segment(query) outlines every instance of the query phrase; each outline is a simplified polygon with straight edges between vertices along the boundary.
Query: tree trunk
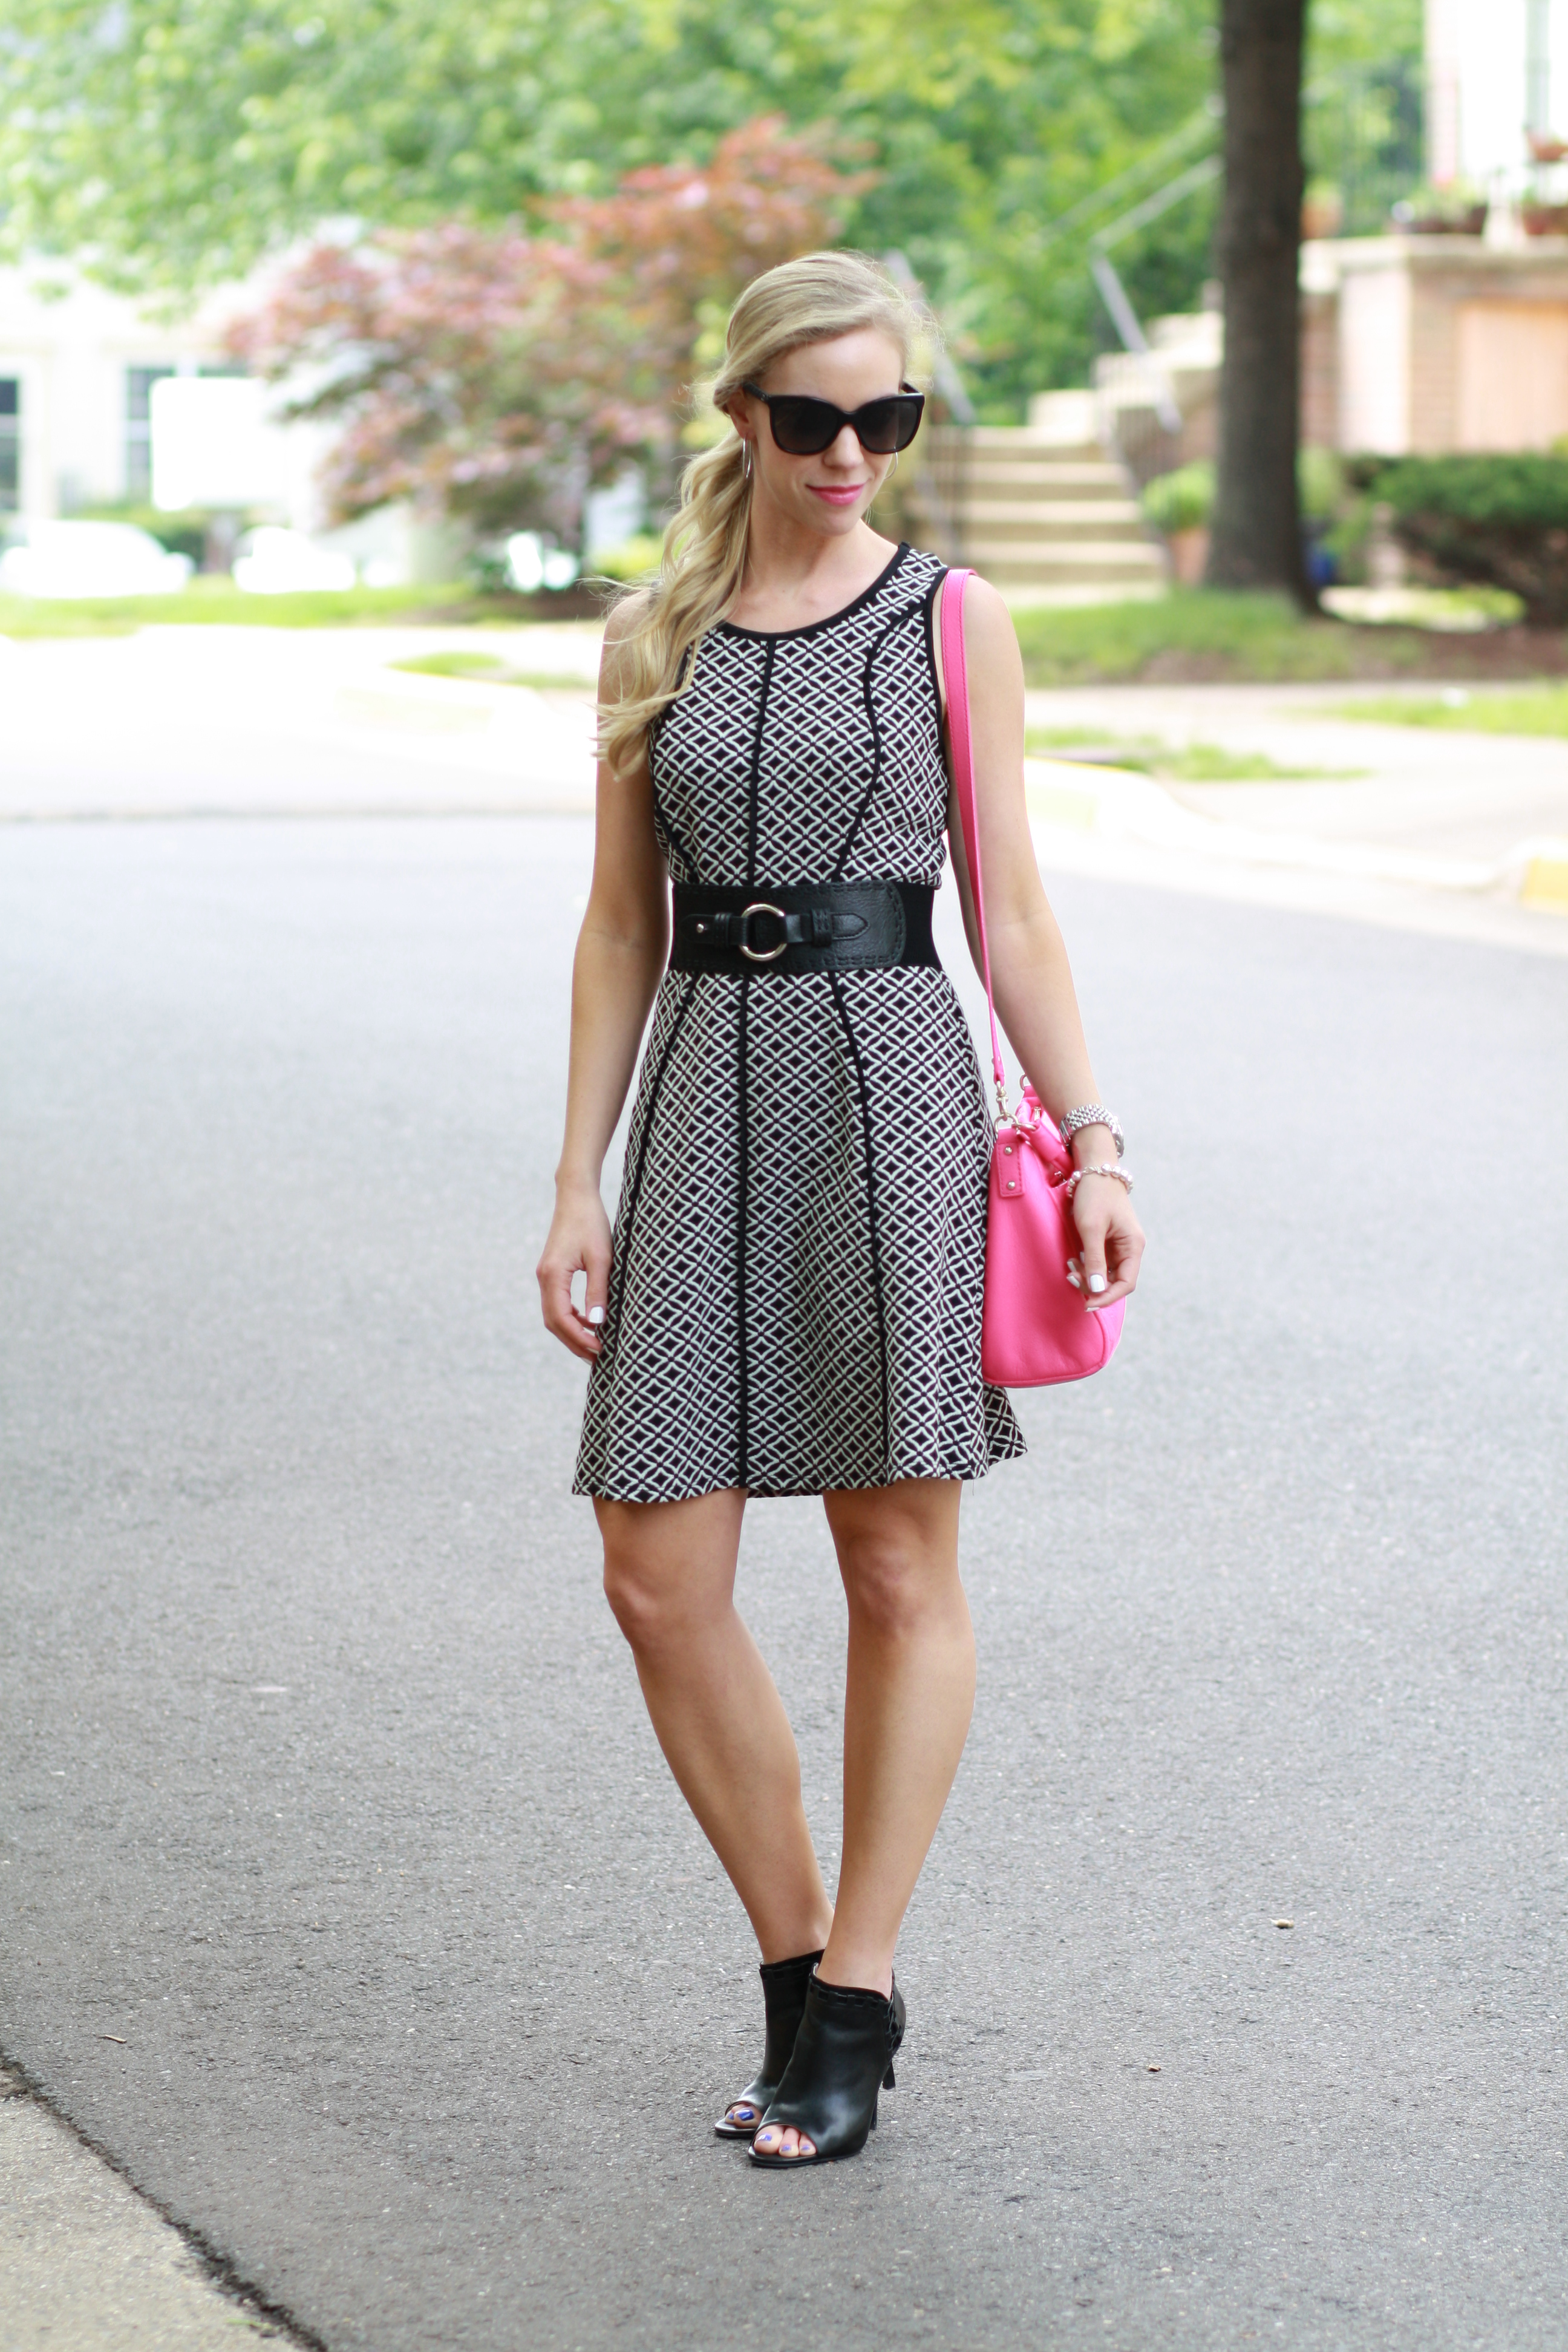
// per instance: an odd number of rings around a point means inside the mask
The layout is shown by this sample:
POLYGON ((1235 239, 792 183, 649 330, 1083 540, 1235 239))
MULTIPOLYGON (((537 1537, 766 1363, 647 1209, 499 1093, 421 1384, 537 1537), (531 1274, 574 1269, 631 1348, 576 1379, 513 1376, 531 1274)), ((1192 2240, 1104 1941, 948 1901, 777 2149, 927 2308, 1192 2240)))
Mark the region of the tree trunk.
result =
POLYGON ((1221 52, 1224 79, 1226 179, 1216 255, 1224 291, 1225 341, 1220 384, 1217 480, 1206 581, 1214 586, 1286 590, 1306 607, 1316 602, 1305 574, 1295 468, 1299 426, 1299 248, 1303 183, 1300 112, 1306 0, 1221 0, 1221 52))

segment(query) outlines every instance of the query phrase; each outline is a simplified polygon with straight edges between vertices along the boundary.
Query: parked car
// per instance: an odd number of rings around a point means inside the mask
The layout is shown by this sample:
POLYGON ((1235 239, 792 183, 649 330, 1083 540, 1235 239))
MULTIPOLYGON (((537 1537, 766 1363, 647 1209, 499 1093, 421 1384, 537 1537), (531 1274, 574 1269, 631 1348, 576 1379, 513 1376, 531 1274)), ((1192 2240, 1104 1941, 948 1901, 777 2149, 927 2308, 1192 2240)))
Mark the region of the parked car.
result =
POLYGON ((322 548, 303 534, 279 526, 262 526, 247 533, 233 570, 235 583, 243 592, 258 594, 346 591, 356 586, 356 570, 352 557, 340 551, 322 548))
POLYGON ((24 520, 9 527, 7 546, 0 556, 0 592, 43 599, 105 598, 175 593, 184 588, 194 568, 188 554, 170 552, 140 526, 116 521, 82 520, 24 520))

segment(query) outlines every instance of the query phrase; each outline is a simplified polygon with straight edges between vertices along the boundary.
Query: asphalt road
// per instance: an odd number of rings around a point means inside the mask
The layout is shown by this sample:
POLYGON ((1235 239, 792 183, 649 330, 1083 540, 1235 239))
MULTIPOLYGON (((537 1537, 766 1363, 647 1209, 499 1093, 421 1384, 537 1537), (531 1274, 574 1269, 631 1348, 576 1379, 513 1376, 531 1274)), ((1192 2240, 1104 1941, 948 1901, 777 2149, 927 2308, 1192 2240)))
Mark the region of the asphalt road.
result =
MULTIPOLYGON (((581 1375, 539 1332, 531 1276, 556 1138, 569 943, 589 840, 574 818, 10 825, 0 834, 5 1430, 0 1473, 0 2044, 144 2191, 331 2348, 769 2346, 1465 2347, 1558 2352, 1568 2338, 1564 1392, 1568 1329, 1568 966, 1545 957, 1079 878, 1059 887, 1103 1081, 1128 1124, 1152 1249, 1120 1358, 1102 1380, 1022 1401, 1033 1454, 970 1494, 963 1540, 983 1664, 974 1736, 900 1950, 911 2027, 882 2128, 861 2159, 794 2178, 756 2174, 707 2126, 754 2061, 759 2000, 742 1919, 665 1775, 597 1582, 591 1513, 567 1495, 581 1375)), ((796 1718, 812 1813, 833 1850, 843 1612, 815 1505, 761 1503, 747 1524, 744 1600, 796 1718)))

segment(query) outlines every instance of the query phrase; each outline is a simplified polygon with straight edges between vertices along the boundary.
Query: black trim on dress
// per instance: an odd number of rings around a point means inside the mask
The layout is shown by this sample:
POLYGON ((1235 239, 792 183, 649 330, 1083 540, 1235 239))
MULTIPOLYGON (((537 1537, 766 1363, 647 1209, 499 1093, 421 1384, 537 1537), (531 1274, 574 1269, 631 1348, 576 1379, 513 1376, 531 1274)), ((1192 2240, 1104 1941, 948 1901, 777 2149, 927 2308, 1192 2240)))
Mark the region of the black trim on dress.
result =
POLYGON ((891 560, 868 587, 847 605, 817 621, 794 629, 775 631, 753 630, 727 620, 720 620, 714 626, 740 636, 763 642, 807 637, 848 617, 878 593, 901 564, 910 551, 910 542, 900 541, 891 560))
POLYGON ((737 1326, 737 1485, 749 1486, 749 1363, 746 1300, 747 1278, 747 1231, 749 1199, 749 998, 752 977, 749 971, 742 976, 738 1005, 736 1275, 737 1326))
POLYGON ((935 579, 922 599, 922 606, 926 615, 924 637, 927 665, 931 677, 935 702, 939 740, 941 741, 945 714, 945 705, 942 678, 937 664, 936 635, 938 625, 937 602, 948 572, 945 568, 935 579))
POLYGON ((883 1282, 870 1108, 864 1064, 847 1009, 839 975, 833 971, 827 975, 854 1065, 860 1104, 866 1168, 868 1217, 871 1259, 871 1275, 879 1332, 882 1435, 881 1466, 885 1482, 889 1469, 891 1454, 889 1375, 887 1313, 883 1282))
MULTIPOLYGON (((748 1103, 749 1021, 751 974, 748 971, 741 980, 738 1028, 737 1290, 738 1359, 738 1484, 747 1486, 749 1470, 749 1369, 747 1341, 746 1253, 750 1185, 748 1103)), ((746 874, 748 892, 756 887, 761 761, 775 649, 770 641, 765 646, 748 774, 746 874)))
POLYGON ((936 633, 938 625, 938 601, 950 566, 937 575, 925 597, 926 625, 923 633, 927 665, 931 677, 933 694, 938 753, 947 782, 947 803, 945 814, 945 828, 950 834, 955 819, 952 771, 946 734, 946 713, 942 676, 938 668, 936 654, 936 633))

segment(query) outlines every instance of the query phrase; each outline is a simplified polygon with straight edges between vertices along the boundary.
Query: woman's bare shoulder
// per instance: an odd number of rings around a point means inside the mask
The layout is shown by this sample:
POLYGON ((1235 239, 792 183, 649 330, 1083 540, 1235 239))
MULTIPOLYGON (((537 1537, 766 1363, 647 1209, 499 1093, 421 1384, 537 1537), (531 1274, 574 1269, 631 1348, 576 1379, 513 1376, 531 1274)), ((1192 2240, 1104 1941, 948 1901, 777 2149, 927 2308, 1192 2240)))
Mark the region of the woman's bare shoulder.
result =
POLYGON ((607 702, 620 698, 626 690, 630 670, 625 647, 645 624, 652 604, 651 593, 646 590, 638 590, 618 598, 606 615, 600 666, 600 701, 607 702))
POLYGON ((652 608, 653 593, 649 588, 637 588, 618 596, 607 613, 605 635, 605 644, 620 643, 634 634, 644 625, 652 608))
MULTIPOLYGON (((972 681, 978 676, 991 685, 1022 683, 1022 659, 1011 611, 1000 592, 977 573, 971 572, 963 598, 963 622, 966 664, 972 681)), ((935 599, 931 613, 931 642, 944 711, 946 704, 946 675, 942 651, 940 599, 935 599)))
POLYGON ((1005 599, 993 584, 977 575, 972 579, 964 601, 965 647, 972 672, 976 666, 992 679, 1022 682, 1022 657, 1012 614, 1005 599))

